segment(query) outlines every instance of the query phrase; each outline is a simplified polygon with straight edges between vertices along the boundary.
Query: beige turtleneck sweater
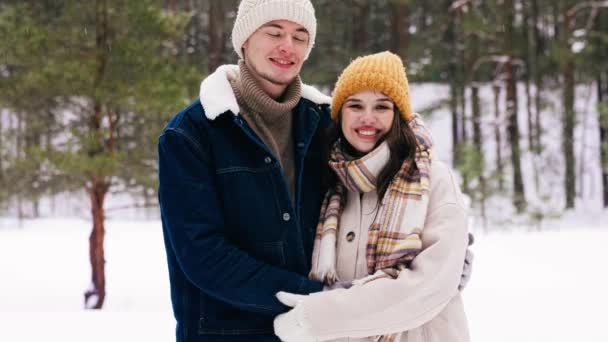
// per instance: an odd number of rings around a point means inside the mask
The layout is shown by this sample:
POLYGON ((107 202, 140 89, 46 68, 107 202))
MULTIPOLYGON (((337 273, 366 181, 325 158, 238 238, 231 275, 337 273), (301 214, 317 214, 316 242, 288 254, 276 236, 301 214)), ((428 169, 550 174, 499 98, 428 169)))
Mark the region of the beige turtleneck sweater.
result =
POLYGON ((240 108, 240 113, 254 131, 262 140, 280 162, 293 201, 295 194, 295 172, 293 126, 293 110, 301 98, 301 81, 299 76, 287 87, 279 103, 262 90, 242 59, 239 63, 239 76, 229 80, 240 108))

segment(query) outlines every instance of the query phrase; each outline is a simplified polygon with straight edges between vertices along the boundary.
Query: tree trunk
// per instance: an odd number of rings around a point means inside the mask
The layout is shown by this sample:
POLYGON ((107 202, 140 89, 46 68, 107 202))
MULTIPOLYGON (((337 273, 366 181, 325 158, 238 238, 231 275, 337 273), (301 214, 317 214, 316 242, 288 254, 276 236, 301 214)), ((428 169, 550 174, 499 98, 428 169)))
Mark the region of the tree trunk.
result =
MULTIPOLYGON (((459 124, 460 126, 458 111, 458 94, 455 82, 452 79, 450 82, 450 108, 452 120, 452 163, 454 167, 458 167, 458 150, 460 146, 460 135, 459 124)), ((453 69, 451 66, 450 68, 452 71, 453 69)))
POLYGON ((505 0, 506 12, 506 18, 505 29, 506 37, 505 41, 506 45, 505 54, 510 58, 506 63, 505 67, 506 97, 506 107, 508 122, 508 126, 507 130, 511 147, 511 158, 513 173, 513 203, 518 213, 522 213, 526 207, 525 194, 521 166, 521 152, 519 142, 520 136, 518 124, 518 102, 517 100, 515 66, 513 60, 513 48, 515 39, 514 28, 515 11, 514 0, 505 0))
MULTIPOLYGON (((327 49, 327 55, 330 62, 327 71, 329 74, 329 80, 335 80, 339 76, 342 69, 339 56, 340 45, 336 44, 344 37, 337 36, 336 34, 330 34, 325 37, 328 44, 327 49)), ((336 18, 340 13, 341 8, 339 3, 335 1, 330 1, 326 9, 329 18, 336 18)), ((340 29, 342 25, 338 20, 330 20, 326 25, 330 28, 330 32, 342 32, 343 35, 345 31, 340 29)), ((332 90, 333 92, 333 84, 331 84, 332 90)))
POLYGON ((211 1, 209 9, 209 47, 208 68, 208 72, 211 73, 217 69, 222 63, 222 57, 224 53, 226 34, 224 27, 225 17, 223 1, 211 1))
MULTIPOLYGON (((23 141, 24 141, 25 132, 24 127, 24 122, 26 121, 24 118, 24 113, 21 112, 17 114, 16 152, 16 157, 20 159, 25 157, 24 145, 23 141)), ((23 197, 22 193, 18 193, 16 197, 17 205, 17 209, 18 213, 17 214, 20 225, 25 217, 23 206, 23 197)))
POLYGON ((429 15, 427 13, 432 12, 429 8, 429 3, 425 1, 422 1, 417 5, 419 9, 420 13, 419 19, 418 22, 418 28, 419 26, 421 32, 426 32, 428 28, 429 25, 427 21, 429 15))
MULTIPOLYGON (((478 176, 479 190, 478 190, 480 202, 481 215, 485 229, 487 226, 486 207, 485 203, 487 194, 486 190, 485 171, 485 160, 483 152, 482 143, 481 118, 481 111, 479 91, 479 85, 473 77, 471 84, 471 95, 472 125, 473 136, 472 137, 473 142, 477 155, 478 164, 476 165, 478 172, 478 176)), ((471 43, 471 70, 474 64, 480 59, 480 40, 478 35, 474 34, 470 37, 471 43)))
POLYGON ((607 70, 599 74, 597 87, 598 91, 598 98, 600 130, 600 157, 603 191, 603 207, 608 209, 608 70, 607 70))
POLYGON ((368 21, 370 10, 370 2, 365 0, 363 1, 355 1, 352 5, 356 7, 357 18, 354 22, 353 46, 356 53, 360 54, 364 54, 369 46, 368 29, 368 21))
MULTIPOLYGON (((5 112, 3 109, 0 109, 0 184, 2 184, 4 179, 4 166, 3 162, 4 158, 4 138, 3 140, 4 134, 4 128, 3 124, 5 112)), ((2 198, 0 195, 0 200, 1 202, 2 198)))
POLYGON ((532 0, 531 6, 532 18, 532 40, 535 47, 536 47, 533 56, 533 60, 531 64, 531 72, 533 76, 535 88, 534 104, 535 109, 534 132, 534 151, 538 156, 542 152, 541 135, 542 137, 541 112, 542 108, 541 101, 542 97, 543 81, 540 63, 544 52, 544 41, 540 34, 539 27, 539 15, 538 0, 532 0))
POLYGON ((175 12, 176 10, 176 4, 177 0, 168 0, 167 5, 167 7, 170 12, 175 12))
POLYGON ((564 182, 566 198, 566 208, 574 208, 575 190, 575 167, 574 144, 574 130, 575 122, 574 99, 574 61, 567 61, 563 71, 564 83, 564 96, 563 101, 564 105, 562 121, 563 126, 562 135, 562 148, 565 160, 565 177, 564 182))
MULTIPOLYGON (((93 226, 89 241, 89 255, 92 272, 92 280, 90 288, 85 292, 84 297, 85 309, 101 309, 105 299, 105 286, 104 231, 104 200, 109 188, 109 183, 105 181, 103 176, 92 176, 86 190, 90 197, 93 226)), ((95 90, 101 87, 107 63, 107 35, 108 29, 106 0, 97 0, 96 5, 96 72, 93 82, 95 90)), ((100 140, 97 145, 89 150, 88 154, 92 157, 103 152, 104 146, 102 130, 103 106, 97 95, 93 93, 93 114, 90 120, 90 132, 100 140)), ((112 126, 112 119, 109 115, 110 134, 110 143, 113 143, 112 126)))
POLYGON ((478 171, 479 172, 478 177, 480 198, 481 216, 484 223, 484 227, 486 227, 486 210, 485 206, 486 198, 486 185, 484 173, 485 167, 483 150, 482 145, 481 120, 481 114, 479 92, 478 84, 474 83, 471 87, 472 116, 473 134, 473 141, 478 157, 479 165, 477 165, 478 171))
POLYGON ((463 14, 459 11, 455 13, 456 28, 455 26, 456 34, 455 51, 456 51, 457 59, 456 63, 457 67, 458 98, 460 109, 459 107, 460 121, 460 135, 461 143, 467 143, 468 141, 467 121, 466 112, 466 76, 465 76, 470 69, 465 56, 465 45, 466 47, 465 35, 463 25, 463 14))
POLYGON ((105 263, 104 242, 105 230, 104 223, 105 219, 104 212, 104 202, 108 188, 108 184, 102 180, 97 179, 93 179, 91 188, 89 190, 89 194, 91 202, 91 209, 93 221, 93 227, 89 239, 89 255, 92 271, 91 288, 85 294, 85 308, 90 309, 101 309, 103 305, 106 296, 105 287, 105 263))
POLYGON ((563 103, 562 126, 562 150, 564 155, 565 171, 564 186, 565 190, 566 208, 574 208, 575 196, 575 168, 574 143, 575 111, 574 105, 575 87, 575 82, 574 77, 575 67, 570 45, 569 40, 573 18, 565 14, 563 37, 563 41, 567 50, 565 53, 562 72, 563 80, 563 103))
POLYGON ((390 5, 391 14, 390 15, 390 27, 391 31, 390 44, 390 50, 402 57, 405 60, 407 60, 407 55, 406 53, 408 49, 409 39, 409 18, 407 4, 406 2, 393 0, 390 5))
POLYGON ((524 187, 521 166, 521 152, 519 142, 520 135, 519 130, 517 116, 517 101, 516 88, 515 67, 510 60, 506 66, 506 108, 508 120, 507 133, 508 131, 509 142, 511 146, 511 159, 513 171, 513 203, 518 213, 522 213, 526 207, 524 187))
POLYGON ((523 44, 523 51, 525 66, 524 74, 525 80, 526 103, 527 115, 528 146, 529 151, 535 151, 534 143, 535 141, 534 137, 535 135, 534 128, 534 115, 532 109, 531 81, 532 57, 531 58, 532 51, 532 33, 530 29, 530 13, 529 6, 526 1, 520 1, 523 9, 523 40, 526 44, 523 44))
POLYGON ((500 120, 501 115, 500 110, 500 97, 501 87, 497 85, 493 85, 494 101, 494 112, 495 122, 494 131, 496 151, 495 150, 496 158, 496 176, 498 184, 498 189, 502 192, 504 189, 504 169, 502 157, 502 150, 501 146, 502 142, 500 120))
MULTIPOLYGON (((456 63, 457 67, 457 87, 459 107, 460 135, 460 142, 462 146, 466 146, 468 144, 469 140, 467 128, 468 122, 466 112, 466 83, 467 83, 465 75, 467 73, 467 69, 470 69, 465 56, 465 36, 463 26, 463 14, 459 10, 455 14, 457 43, 455 43, 457 59, 456 63)), ((469 174, 468 172, 463 172, 462 183, 463 192, 468 194, 471 193, 469 174)), ((460 153, 464 153, 462 150, 460 153)))
MULTIPOLYGON (((457 83, 458 72, 457 63, 455 54, 450 54, 447 69, 447 74, 450 90, 450 109, 452 121, 452 164, 455 169, 458 165, 458 150, 460 146, 460 127, 458 99, 458 81, 457 83)), ((448 20, 447 27, 445 31, 443 40, 447 50, 450 49, 450 51, 456 51, 455 19, 453 15, 449 15, 448 20)), ((445 6, 447 12, 452 4, 453 0, 447 0, 445 6)))
MULTIPOLYGON (((605 62, 608 58, 608 47, 604 43, 598 50, 599 58, 604 61, 597 77, 597 88, 600 140, 599 148, 601 176, 602 180, 602 204, 604 208, 608 208, 608 66, 605 62)), ((602 32, 608 32, 608 14, 606 9, 599 15, 597 25, 597 31, 602 32)), ((596 44, 602 44, 600 39, 596 44)))

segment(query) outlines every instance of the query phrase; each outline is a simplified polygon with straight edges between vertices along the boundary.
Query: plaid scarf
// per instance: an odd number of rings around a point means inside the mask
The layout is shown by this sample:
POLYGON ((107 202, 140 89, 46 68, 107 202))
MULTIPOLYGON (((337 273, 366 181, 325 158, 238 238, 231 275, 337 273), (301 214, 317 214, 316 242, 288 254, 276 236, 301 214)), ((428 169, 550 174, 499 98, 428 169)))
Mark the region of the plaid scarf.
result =
MULTIPOLYGON (((401 167, 394 177, 381 201, 376 217, 369 229, 366 257, 369 276, 356 282, 360 284, 381 277, 396 277, 401 269, 407 268, 422 248, 421 235, 427 211, 432 143, 430 134, 419 115, 415 114, 408 124, 415 134, 417 141, 415 158, 404 161, 401 167)), ((323 201, 315 239, 310 277, 330 285, 339 280, 336 271, 336 238, 339 227, 339 219, 345 204, 345 189, 358 193, 365 193, 376 189, 376 178, 389 159, 390 152, 386 141, 360 159, 349 160, 337 143, 332 148, 329 164, 339 178, 335 188, 328 190, 323 201)))

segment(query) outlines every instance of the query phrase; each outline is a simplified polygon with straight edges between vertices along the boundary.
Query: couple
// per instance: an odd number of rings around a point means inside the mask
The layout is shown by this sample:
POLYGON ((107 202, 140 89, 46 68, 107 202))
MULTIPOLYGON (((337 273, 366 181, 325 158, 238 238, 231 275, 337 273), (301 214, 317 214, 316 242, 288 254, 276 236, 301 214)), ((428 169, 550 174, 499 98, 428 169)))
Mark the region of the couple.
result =
POLYGON ((469 341, 468 328, 459 289, 465 283, 470 267, 463 268, 467 243, 466 214, 457 185, 448 167, 433 158, 431 137, 420 117, 411 110, 408 83, 401 59, 388 51, 355 59, 343 72, 336 83, 332 99, 300 81, 299 73, 314 44, 316 31, 315 11, 309 0, 241 0, 231 38, 240 64, 221 66, 201 83, 200 99, 174 116, 159 138, 159 198, 171 287, 171 297, 177 325, 176 340, 182 342, 207 341, 409 341, 469 341))

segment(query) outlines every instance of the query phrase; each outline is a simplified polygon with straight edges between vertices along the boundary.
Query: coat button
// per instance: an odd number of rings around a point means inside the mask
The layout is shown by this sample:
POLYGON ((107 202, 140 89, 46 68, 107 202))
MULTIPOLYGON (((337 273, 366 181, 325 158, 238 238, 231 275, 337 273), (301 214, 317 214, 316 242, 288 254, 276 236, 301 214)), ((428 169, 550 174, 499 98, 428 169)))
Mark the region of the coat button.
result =
POLYGON ((346 235, 346 239, 348 242, 352 242, 353 241, 355 237, 355 233, 351 231, 352 232, 350 232, 346 235))
POLYGON ((272 161, 273 160, 269 157, 265 157, 264 161, 266 164, 270 164, 272 161))
POLYGON ((289 221, 291 217, 289 213, 284 213, 283 216, 283 220, 285 221, 289 221))

